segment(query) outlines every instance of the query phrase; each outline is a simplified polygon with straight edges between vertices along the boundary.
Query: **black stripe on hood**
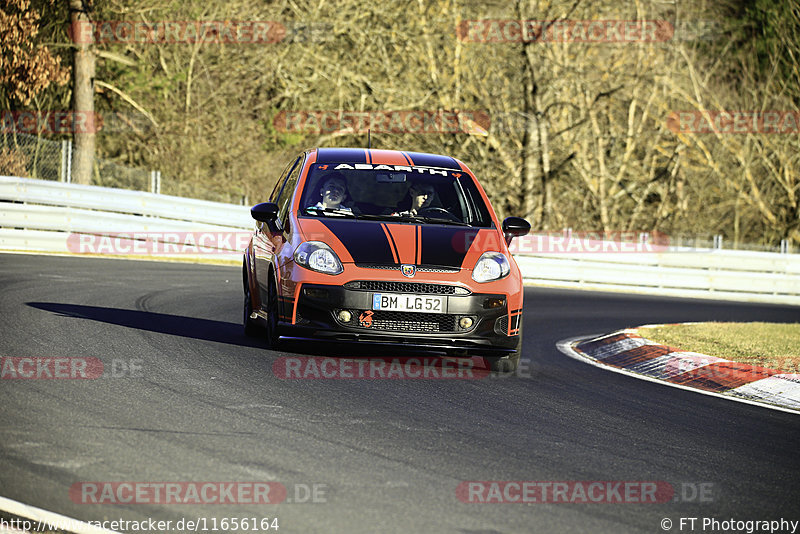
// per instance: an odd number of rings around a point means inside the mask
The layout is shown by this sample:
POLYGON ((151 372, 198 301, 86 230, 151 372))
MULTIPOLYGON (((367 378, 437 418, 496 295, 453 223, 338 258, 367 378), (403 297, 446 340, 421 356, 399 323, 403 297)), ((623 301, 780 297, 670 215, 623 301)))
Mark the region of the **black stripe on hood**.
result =
POLYGON ((475 238, 477 231, 443 226, 421 226, 421 265, 445 266, 461 268, 466 254, 475 238))
POLYGON ((368 221, 357 221, 350 219, 337 220, 332 218, 320 220, 342 243, 347 249, 355 263, 386 264, 396 264, 386 235, 380 223, 368 221))

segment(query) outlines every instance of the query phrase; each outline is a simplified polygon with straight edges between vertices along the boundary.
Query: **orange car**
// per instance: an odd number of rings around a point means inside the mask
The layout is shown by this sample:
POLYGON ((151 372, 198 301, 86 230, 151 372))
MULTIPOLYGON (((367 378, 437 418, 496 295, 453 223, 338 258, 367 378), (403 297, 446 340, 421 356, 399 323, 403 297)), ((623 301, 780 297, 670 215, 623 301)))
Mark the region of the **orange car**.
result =
POLYGON ((278 180, 268 201, 250 209, 257 226, 243 258, 244 332, 264 336, 270 348, 276 348, 281 336, 328 340, 412 346, 451 354, 484 356, 493 371, 508 372, 516 369, 522 350, 523 283, 519 269, 507 248, 513 237, 527 234, 531 227, 523 218, 509 217, 500 224, 485 193, 470 170, 461 162, 448 156, 388 150, 321 148, 306 151, 292 160, 278 180))

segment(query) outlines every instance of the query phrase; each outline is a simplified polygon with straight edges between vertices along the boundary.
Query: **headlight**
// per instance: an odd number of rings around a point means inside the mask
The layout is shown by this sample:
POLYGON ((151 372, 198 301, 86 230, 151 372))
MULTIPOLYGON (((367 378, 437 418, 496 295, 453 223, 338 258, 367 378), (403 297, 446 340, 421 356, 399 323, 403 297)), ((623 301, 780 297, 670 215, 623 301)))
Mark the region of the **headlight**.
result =
POLYGON ((508 260, 505 255, 497 252, 485 252, 477 262, 472 274, 472 279, 477 282, 482 283, 497 280, 507 276, 510 272, 510 265, 508 260))
POLYGON ((311 270, 334 275, 339 274, 343 272, 343 266, 339 259, 331 248, 326 243, 315 241, 304 242, 295 250, 294 259, 297 264, 311 270))

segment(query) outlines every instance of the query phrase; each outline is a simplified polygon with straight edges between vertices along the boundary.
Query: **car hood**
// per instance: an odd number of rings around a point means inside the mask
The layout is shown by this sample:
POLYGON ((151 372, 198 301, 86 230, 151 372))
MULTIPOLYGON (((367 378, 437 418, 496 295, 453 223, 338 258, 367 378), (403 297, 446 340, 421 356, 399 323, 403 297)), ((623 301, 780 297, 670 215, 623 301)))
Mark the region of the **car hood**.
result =
POLYGON ((480 229, 441 225, 398 223, 378 221, 368 221, 329 217, 325 218, 299 218, 304 240, 326 242, 336 253, 342 262, 376 266, 406 264, 425 266, 472 269, 481 253, 488 250, 503 251, 502 235, 494 228, 480 229))

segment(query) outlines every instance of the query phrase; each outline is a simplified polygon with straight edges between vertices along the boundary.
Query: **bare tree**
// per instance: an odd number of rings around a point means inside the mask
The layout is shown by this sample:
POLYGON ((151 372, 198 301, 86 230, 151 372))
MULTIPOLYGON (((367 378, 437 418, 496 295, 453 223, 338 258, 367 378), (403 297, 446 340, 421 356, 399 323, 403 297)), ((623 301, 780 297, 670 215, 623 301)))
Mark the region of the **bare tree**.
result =
POLYGON ((69 0, 70 20, 73 31, 73 69, 72 73, 73 87, 73 111, 77 115, 82 115, 88 118, 86 124, 91 125, 85 129, 74 129, 74 149, 72 175, 73 182, 87 184, 91 183, 96 144, 95 129, 92 125, 95 117, 94 97, 95 55, 93 43, 77 37, 76 29, 91 23, 92 0, 69 0))

